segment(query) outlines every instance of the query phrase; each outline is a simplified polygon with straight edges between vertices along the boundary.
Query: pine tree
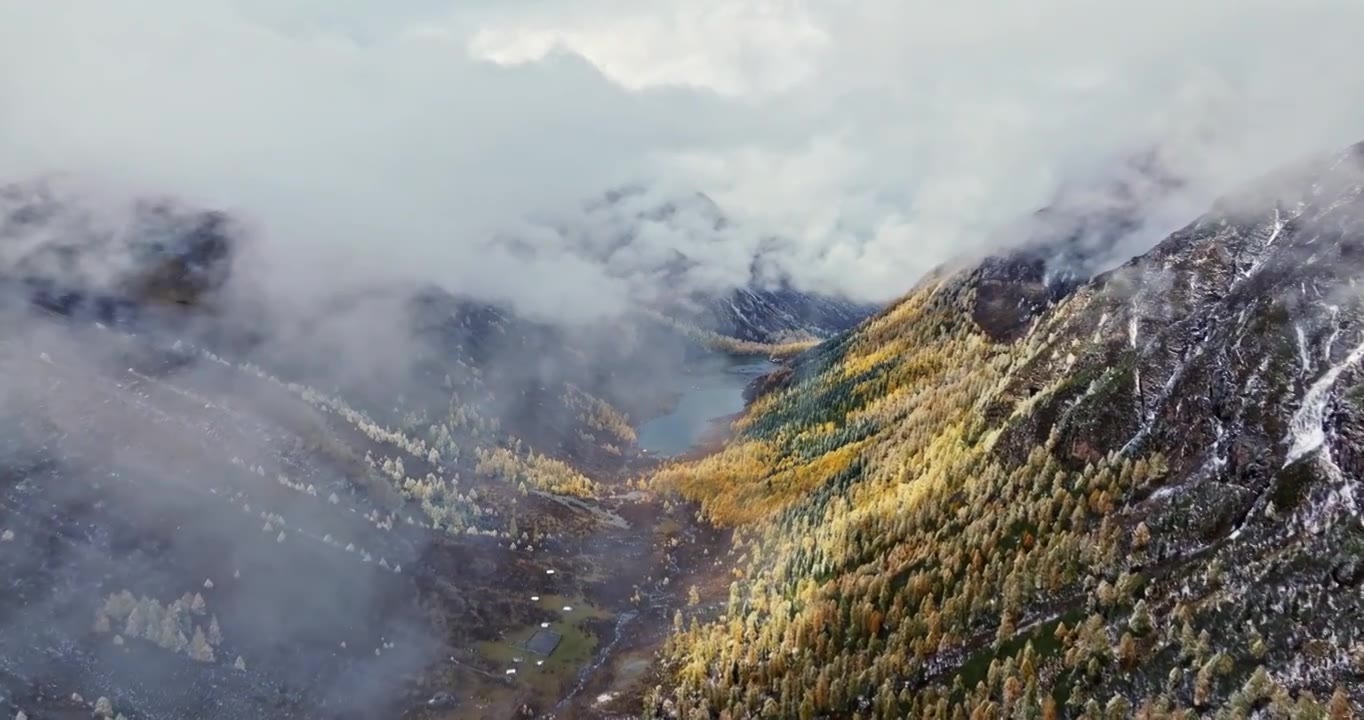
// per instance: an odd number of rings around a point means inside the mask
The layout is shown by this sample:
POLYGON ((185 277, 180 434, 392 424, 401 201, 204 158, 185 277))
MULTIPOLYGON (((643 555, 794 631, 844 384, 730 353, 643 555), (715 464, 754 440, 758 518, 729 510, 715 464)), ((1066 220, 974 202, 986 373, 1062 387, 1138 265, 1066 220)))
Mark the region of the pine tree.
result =
POLYGON ((1349 696, 1342 687, 1338 686, 1335 689, 1329 702, 1328 712, 1331 720, 1353 720, 1355 717, 1353 706, 1349 696))
POLYGON ((1136 640, 1131 632, 1124 632, 1120 639, 1117 651, 1117 657, 1124 668, 1131 669, 1136 667, 1140 660, 1140 651, 1136 640))
POLYGON ((221 629, 216 615, 213 615, 210 620, 207 638, 211 645, 216 646, 222 642, 222 638, 221 629))
POLYGON ((1129 619, 1128 625, 1132 632, 1141 637, 1148 635, 1153 629, 1151 616, 1145 600, 1138 600, 1129 619))
POLYGON ((123 634, 128 637, 133 638, 142 636, 145 630, 147 621, 141 604, 137 604, 129 614, 124 630, 123 634))
POLYGON ((1127 720, 1131 717, 1132 709, 1130 702, 1123 696, 1115 694, 1108 702, 1105 707, 1105 717, 1109 720, 1127 720))
POLYGON ((214 662, 214 652, 212 647, 208 642, 204 632, 201 627, 196 626, 192 641, 189 647, 189 653, 191 658, 200 662, 214 662))

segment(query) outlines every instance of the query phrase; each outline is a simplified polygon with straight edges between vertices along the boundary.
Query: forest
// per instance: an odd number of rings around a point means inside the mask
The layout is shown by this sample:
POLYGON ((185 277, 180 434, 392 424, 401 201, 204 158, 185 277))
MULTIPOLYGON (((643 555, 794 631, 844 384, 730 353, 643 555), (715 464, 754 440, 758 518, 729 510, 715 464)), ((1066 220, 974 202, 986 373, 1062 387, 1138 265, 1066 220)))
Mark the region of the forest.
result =
MULTIPOLYGON (((719 613, 680 617, 664 652, 669 676, 646 696, 645 716, 695 718, 1104 718, 1275 717, 1353 717, 1350 696, 1340 685, 1326 692, 1287 687, 1263 665, 1272 631, 1252 618, 1228 624, 1222 560, 1195 552, 1180 558, 1144 520, 1137 503, 1166 484, 1170 463, 1160 451, 1130 453, 1086 447, 1062 433, 1054 413, 1081 413, 1088 403, 1112 402, 1133 384, 1132 350, 1103 369, 1036 380, 1039 358, 1066 363, 1059 327, 1077 322, 1079 301, 1061 305, 1051 322, 1017 343, 993 342, 970 317, 976 289, 961 276, 939 274, 858 330, 830 341, 797 361, 794 382, 759 399, 734 426, 735 438, 716 455, 666 465, 651 476, 654 488, 695 500, 710 521, 735 528, 733 581, 719 613), (1050 431, 1036 416, 1052 412, 1050 431)), ((1355 673, 1364 673, 1364 643, 1351 647, 1355 673)))

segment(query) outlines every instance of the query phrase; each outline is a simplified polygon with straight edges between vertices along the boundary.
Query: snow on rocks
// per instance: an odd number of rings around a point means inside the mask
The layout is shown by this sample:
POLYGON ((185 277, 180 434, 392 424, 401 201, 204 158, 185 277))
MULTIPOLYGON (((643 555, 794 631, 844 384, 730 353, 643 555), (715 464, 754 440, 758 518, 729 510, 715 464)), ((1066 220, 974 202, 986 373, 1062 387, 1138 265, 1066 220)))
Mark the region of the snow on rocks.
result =
POLYGON ((1324 424, 1327 405, 1331 391, 1342 372, 1360 361, 1364 356, 1364 342, 1360 342, 1343 361, 1333 366, 1309 387, 1298 410, 1294 414, 1290 422, 1290 432, 1291 448, 1284 463, 1284 468, 1322 447, 1326 438, 1324 424))

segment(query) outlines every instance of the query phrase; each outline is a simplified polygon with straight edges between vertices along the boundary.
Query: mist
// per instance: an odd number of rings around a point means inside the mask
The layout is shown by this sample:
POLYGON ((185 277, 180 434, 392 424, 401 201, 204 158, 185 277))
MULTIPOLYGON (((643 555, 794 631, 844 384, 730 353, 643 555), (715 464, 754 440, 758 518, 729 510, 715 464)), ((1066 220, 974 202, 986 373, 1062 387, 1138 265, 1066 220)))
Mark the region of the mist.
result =
POLYGON ((392 698, 396 685, 434 659, 437 648, 424 630, 425 617, 413 600, 412 578, 391 568, 416 565, 428 543, 421 536, 376 532, 355 489, 355 471, 315 456, 306 466, 296 438, 327 432, 290 418, 287 403, 268 399, 248 378, 214 363, 181 364, 168 373, 165 352, 96 326, 46 322, 9 307, 2 318, 8 331, 0 355, 6 379, 0 386, 6 432, 0 522, 10 534, 1 552, 7 596, 0 613, 0 702, 33 708, 46 686, 24 687, 34 674, 59 688, 59 698, 73 691, 112 696, 118 706, 146 717, 239 717, 267 705, 284 717, 297 714, 301 691, 335 715, 372 713, 392 698), (126 608, 100 624, 98 611, 126 591, 159 614, 137 630, 126 608), (206 657, 191 655, 188 637, 214 627, 206 657), (344 553, 334 537, 360 544, 361 551, 344 553), (233 689, 211 696, 203 683, 233 689), (175 599, 197 595, 195 609, 175 599))
MULTIPOLYGON (((537 593, 666 628, 684 578, 671 548, 656 552, 652 523, 673 512, 623 484, 642 465, 633 429, 673 401, 693 341, 639 313, 752 287, 780 287, 872 304, 892 301, 933 268, 1069 233, 1095 236, 1063 268, 1085 278, 1143 252, 1249 178, 1364 138, 1364 84, 1356 57, 1364 6, 1354 0, 993 3, 672 0, 544 2, 413 0, 397 6, 348 0, 46 0, 0 3, 0 289, 23 296, 0 310, 1 531, 6 593, 0 604, 0 707, 52 704, 29 679, 105 694, 149 717, 338 716, 372 717, 483 687, 515 687, 477 648, 562 619, 537 593), (199 591, 210 609, 152 636, 92 628, 92 615, 125 589, 157 608, 199 591), (538 485, 524 467, 480 469, 494 450, 612 489, 584 500, 538 485), (222 622, 214 662, 192 658, 173 635, 207 626, 210 613, 222 622), (179 252, 177 275, 164 278, 159 262, 179 252)), ((676 519, 693 541, 676 553, 720 552, 722 537, 682 510, 676 519)))
POLYGON ((1103 176, 1133 153, 1158 152, 1183 183, 1179 200, 1196 208, 1236 181, 1296 157, 1350 143, 1364 130, 1364 82, 1347 70, 1364 8, 1346 0, 1307 2, 1109 3, 1055 0, 1013 9, 993 4, 754 2, 408 3, 396 10, 354 3, 135 0, 115 5, 58 0, 0 7, 0 175, 10 180, 64 174, 105 195, 167 194, 238 216, 255 227, 264 259, 256 270, 262 285, 281 298, 311 297, 378 283, 433 283, 463 295, 501 301, 530 316, 575 321, 610 315, 656 294, 659 260, 678 253, 696 263, 677 283, 711 289, 746 284, 754 262, 799 288, 880 303, 906 290, 920 274, 953 256, 990 251, 1000 228, 1050 201, 1062 185, 1103 176), (590 210, 605 192, 630 183, 666 200, 705 192, 728 221, 722 233, 695 204, 663 220, 590 210), (576 238, 619 234, 622 220, 633 224, 628 252, 585 254, 576 238))

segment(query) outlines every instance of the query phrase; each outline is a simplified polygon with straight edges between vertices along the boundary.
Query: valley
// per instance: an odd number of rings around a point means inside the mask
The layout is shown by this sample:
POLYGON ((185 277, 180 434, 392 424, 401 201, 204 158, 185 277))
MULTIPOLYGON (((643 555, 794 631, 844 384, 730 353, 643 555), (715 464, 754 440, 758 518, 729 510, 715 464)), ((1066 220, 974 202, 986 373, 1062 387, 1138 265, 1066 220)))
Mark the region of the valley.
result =
POLYGON ((12 249, 0 292, 0 711, 21 718, 553 719, 850 718, 1352 718, 1364 687, 1364 528, 1359 515, 1364 439, 1364 145, 1353 146, 1246 184, 1132 258, 1111 260, 1175 183, 1152 167, 1074 199, 1063 196, 1021 224, 1016 245, 933 270, 897 301, 877 310, 780 287, 740 287, 633 308, 594 322, 553 322, 432 286, 382 286, 328 296, 300 309, 263 301, 252 276, 238 274, 242 242, 226 217, 162 202, 133 207, 124 236, 86 227, 83 212, 42 192, 10 191, 0 237, 12 249), (141 260, 87 277, 81 259, 113 252, 141 260))
POLYGON ((1362 0, 836 2, 832 0, 511 2, 303 0, 0 0, 0 720, 1354 720, 1364 717, 1364 76, 1359 66, 1362 0))
MULTIPOLYGON (((355 293, 265 339, 257 331, 279 325, 278 312, 225 294, 237 238, 220 217, 156 205, 146 220, 158 290, 148 294, 140 276, 98 287, 21 261, 4 280, 0 364, 4 442, 0 463, 0 632, 0 709, 33 718, 86 716, 95 711, 128 718, 463 718, 602 717, 635 711, 678 611, 722 596, 732 564, 728 531, 701 521, 692 506, 654 493, 641 479, 666 456, 723 439, 723 419, 742 410, 747 386, 774 365, 763 358, 730 359, 709 347, 715 331, 663 323, 649 315, 574 334, 433 289, 355 293), (405 354, 400 363, 360 357, 327 324, 357 332, 359 317, 396 322, 405 354)), ((34 196, 19 192, 0 235, 17 244, 31 230, 34 196)), ((69 232, 69 253, 102 239, 69 232)), ((762 337, 742 343, 767 351, 762 337)))
POLYGON ((1068 270, 1094 232, 1120 242, 1131 207, 1050 226, 1021 249, 927 276, 908 295, 855 326, 786 356, 774 350, 792 334, 741 341, 648 311, 608 327, 567 330, 435 290, 351 298, 330 312, 405 319, 409 334, 402 369, 316 360, 330 336, 310 333, 263 342, 222 331, 212 285, 176 288, 176 272, 160 276, 188 306, 129 299, 111 320, 84 290, 43 291, 8 307, 0 358, 3 392, 4 467, 0 476, 1 702, 32 717, 251 718, 611 718, 1188 717, 1265 709, 1269 717, 1344 717, 1364 678, 1358 498, 1361 299, 1352 289, 1359 270, 1364 152, 1356 146, 1267 190, 1251 187, 1128 262, 1086 278, 1068 270), (762 354, 724 355, 716 347, 746 348, 762 354))
POLYGON ((92 367, 58 325, 4 346, 4 371, 35 382, 6 401, 10 442, 33 450, 10 459, 0 502, 0 524, 8 537, 0 549, 8 589, 1 608, 9 650, 0 655, 0 683, 5 701, 35 717, 85 712, 99 696, 142 717, 374 717, 578 717, 597 705, 638 703, 638 672, 630 669, 660 644, 689 588, 723 574, 726 533, 697 523, 692 512, 630 487, 631 471, 595 476, 596 493, 580 500, 513 486, 454 461, 429 462, 419 440, 400 431, 376 432, 358 412, 250 367, 230 364, 206 352, 193 364, 152 359, 124 367, 139 343, 114 331, 90 329, 78 347, 107 359, 92 367), (431 472, 451 476, 472 522, 458 533, 435 519, 433 502, 375 474, 396 459, 409 477, 431 472), (100 624, 97 609, 123 594, 164 605, 184 592, 202 597, 205 610, 136 623, 126 612, 100 624), (217 631, 203 658, 177 654, 174 635, 193 636, 211 620, 217 631), (557 642, 539 654, 526 643, 540 629, 553 633, 557 642))

